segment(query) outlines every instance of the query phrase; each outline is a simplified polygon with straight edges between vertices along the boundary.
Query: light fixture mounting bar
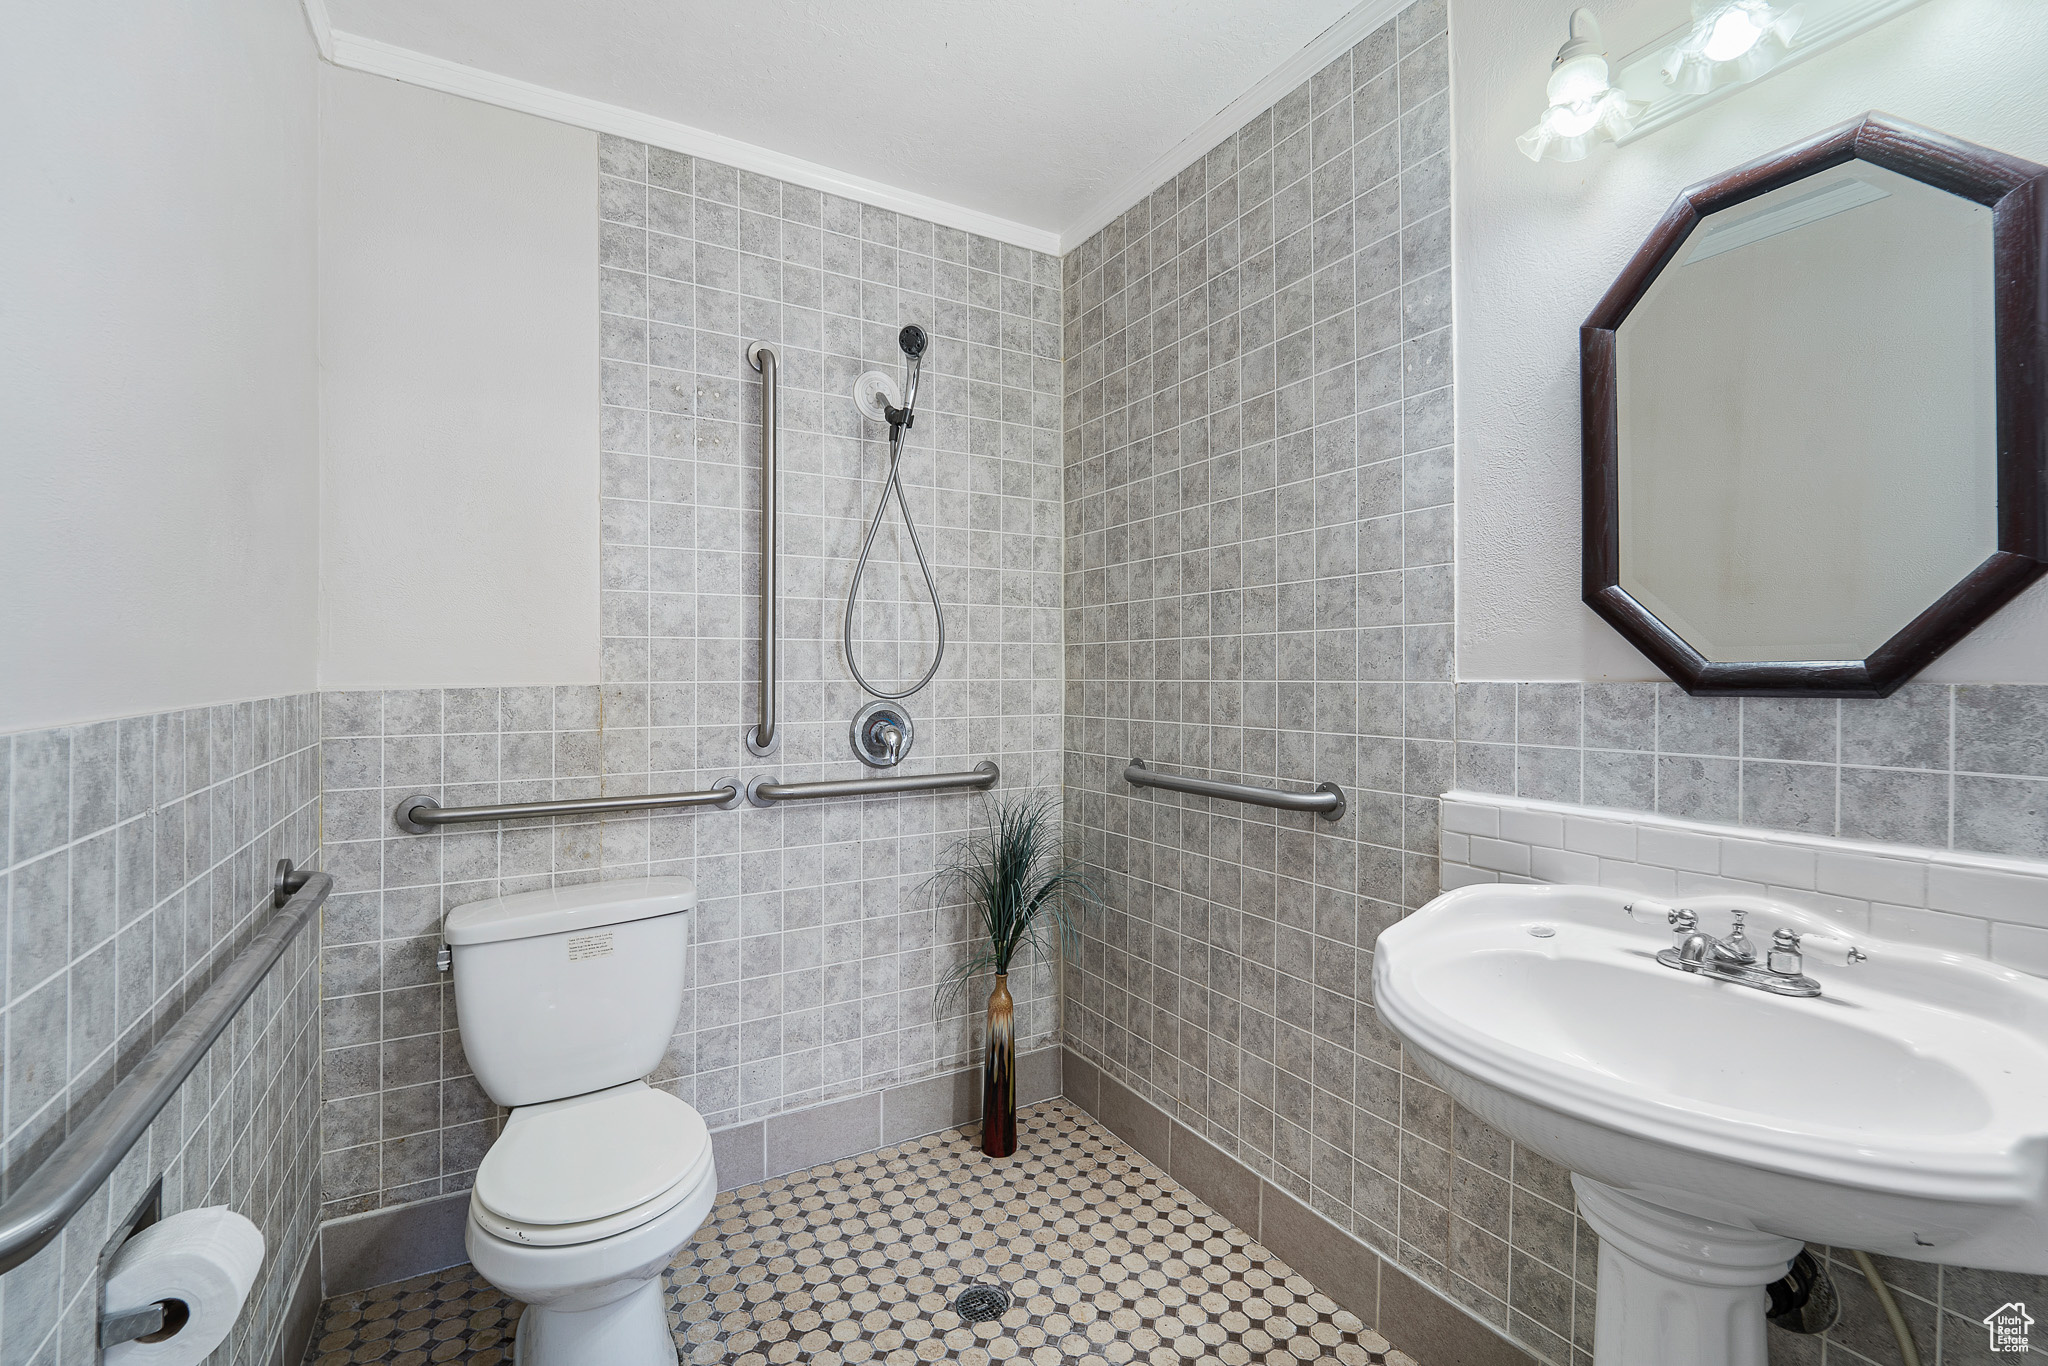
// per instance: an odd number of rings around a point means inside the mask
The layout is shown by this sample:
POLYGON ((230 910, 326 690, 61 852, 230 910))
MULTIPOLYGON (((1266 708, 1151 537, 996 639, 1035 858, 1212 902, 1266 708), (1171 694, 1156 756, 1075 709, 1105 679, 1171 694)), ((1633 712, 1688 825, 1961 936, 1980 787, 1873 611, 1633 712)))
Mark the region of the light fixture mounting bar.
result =
POLYGON ((1662 73, 1669 53, 1692 32, 1691 24, 1683 25, 1622 59, 1614 65, 1614 85, 1630 99, 1648 106, 1626 132, 1614 137, 1616 145, 1626 145, 1835 46, 1925 2, 1921 0, 1800 0, 1797 8, 1801 21, 1795 38, 1782 60, 1749 80, 1725 80, 1704 93, 1688 94, 1673 89, 1662 73))

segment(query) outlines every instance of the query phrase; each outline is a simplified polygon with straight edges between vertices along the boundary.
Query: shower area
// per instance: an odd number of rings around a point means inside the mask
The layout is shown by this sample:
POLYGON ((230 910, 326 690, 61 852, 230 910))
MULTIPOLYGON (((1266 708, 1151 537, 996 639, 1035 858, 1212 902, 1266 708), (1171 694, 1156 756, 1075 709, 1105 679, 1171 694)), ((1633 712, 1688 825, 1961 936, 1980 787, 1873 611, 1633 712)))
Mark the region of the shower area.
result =
MULTIPOLYGON (((971 770, 992 759, 1007 790, 1060 784, 1060 346, 1057 259, 732 168, 606 136, 600 143, 601 655, 600 687, 329 696, 328 735, 363 735, 375 706, 387 737, 435 730, 450 756, 497 730, 500 754, 549 753, 554 797, 700 791, 723 779, 799 782, 971 770), (854 570, 890 469, 889 423, 856 406, 855 383, 870 370, 904 382, 906 325, 928 334, 899 477, 945 612, 946 652, 929 684, 896 705, 915 722, 911 755, 896 769, 863 765, 849 746, 849 723, 865 704, 918 682, 937 646, 933 603, 895 496, 882 511, 857 603, 858 658, 872 693, 849 670, 843 619, 854 570), (747 739, 760 722, 763 373, 749 357, 757 347, 773 351, 777 410, 777 707, 772 754, 757 757, 747 739)), ((932 987, 971 935, 963 914, 935 909, 925 883, 983 799, 960 789, 910 796, 607 816, 600 822, 478 824, 430 839, 366 825, 335 852, 356 867, 380 844, 383 903, 463 904, 541 875, 690 875, 702 891, 687 1003, 665 1069, 715 1130, 975 1063, 969 1002, 940 1017, 932 987)), ((461 1188, 487 1142, 487 1116, 444 1103, 438 1129, 366 1146, 356 1125, 328 1125, 329 1217, 461 1188)), ((1055 1029, 1053 981, 1042 963, 1017 976, 1020 1054, 1040 1048, 1055 1029)), ((460 785, 451 761, 445 802, 517 801, 535 787, 508 756, 488 784, 460 785)), ((466 1063, 447 1047, 436 1080, 467 1096, 466 1063)), ((387 974, 378 988, 392 1003, 413 984, 387 974)), ((360 982, 330 980, 327 991, 361 994, 360 982)), ((355 1103, 330 1089, 329 1111, 355 1103)))
MULTIPOLYGON (((606 791, 683 790, 739 772, 790 781, 966 770, 994 759, 1007 789, 1060 784, 1060 509, 1058 261, 751 173, 608 138, 602 141, 602 752, 606 791), (759 722, 763 374, 748 358, 757 345, 776 354, 779 680, 775 753, 756 757, 746 739, 759 722), (897 703, 915 724, 911 757, 895 769, 862 765, 849 745, 849 723, 868 702, 915 686, 938 650, 932 596, 903 521, 907 505, 945 610, 946 650, 927 686, 897 703), (903 430, 899 496, 885 500, 891 426, 854 398, 865 372, 906 380, 905 331, 923 328, 913 423, 903 430), (849 592, 871 524, 875 529, 847 639, 849 592), (850 645, 869 686, 848 667, 850 645)), ((970 932, 960 915, 935 913, 923 884, 979 808, 975 793, 943 793, 850 803, 803 803, 702 820, 669 817, 606 825, 599 856, 609 877, 627 863, 689 871, 707 895, 695 961, 697 1001, 726 998, 706 1016, 725 1022, 695 1040, 694 1103, 714 1128, 974 1062, 968 1008, 939 1019, 930 990, 970 932)), ((1038 1046, 1054 1029, 1051 976, 1038 966, 1027 974, 1020 1047, 1038 1046)))

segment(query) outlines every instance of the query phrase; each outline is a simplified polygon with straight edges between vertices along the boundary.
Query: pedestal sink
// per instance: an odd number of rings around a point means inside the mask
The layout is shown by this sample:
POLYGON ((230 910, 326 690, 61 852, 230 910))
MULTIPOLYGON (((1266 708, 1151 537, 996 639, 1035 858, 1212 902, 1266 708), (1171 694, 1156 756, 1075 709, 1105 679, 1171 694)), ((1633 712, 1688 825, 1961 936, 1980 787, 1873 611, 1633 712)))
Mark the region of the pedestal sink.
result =
MULTIPOLYGON (((1631 894, 1583 885, 1483 885, 1449 892, 1379 936, 1373 972, 1377 1009, 1431 1075, 1462 1104, 1522 1144, 1570 1169, 1582 1214, 1601 1237, 1594 1359, 1602 1366, 1764 1366, 1764 1292, 1806 1240, 1931 1262, 2031 1273, 2048 1272, 2048 981, 1953 953, 1856 936, 1866 961, 1805 968, 1823 994, 1804 999, 1714 980, 1657 962, 1673 933, 1630 917, 1631 894)), ((1738 909, 1767 943, 1774 929, 1837 937, 1845 932, 1820 916, 1747 896, 1686 898, 1703 932, 1724 937, 1738 909)))

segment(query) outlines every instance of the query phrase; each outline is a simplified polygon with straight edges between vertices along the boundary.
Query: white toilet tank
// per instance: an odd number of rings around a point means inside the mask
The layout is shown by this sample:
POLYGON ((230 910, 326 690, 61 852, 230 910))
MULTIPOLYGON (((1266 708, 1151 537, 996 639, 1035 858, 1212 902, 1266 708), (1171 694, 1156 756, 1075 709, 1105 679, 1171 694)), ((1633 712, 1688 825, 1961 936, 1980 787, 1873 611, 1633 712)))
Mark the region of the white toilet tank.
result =
POLYGON ((694 884, 686 877, 655 877, 584 884, 516 894, 465 905, 449 913, 443 935, 451 953, 460 1034, 468 1060, 484 1090, 500 1105, 521 1106, 583 1094, 641 1079, 659 1065, 682 1006, 694 884))

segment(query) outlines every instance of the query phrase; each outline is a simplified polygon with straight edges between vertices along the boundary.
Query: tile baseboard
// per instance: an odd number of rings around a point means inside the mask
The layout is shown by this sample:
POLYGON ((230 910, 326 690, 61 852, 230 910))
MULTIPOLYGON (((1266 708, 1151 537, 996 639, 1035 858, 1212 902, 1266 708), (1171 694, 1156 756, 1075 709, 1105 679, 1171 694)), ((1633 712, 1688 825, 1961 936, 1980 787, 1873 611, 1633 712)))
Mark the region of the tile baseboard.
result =
POLYGON ((1539 1366, 1538 1358, 1362 1241, 1275 1186, 1073 1052, 1067 1051, 1062 1066, 1066 1097, 1314 1283, 1318 1289, 1400 1347, 1436 1366, 1539 1366))
MULTIPOLYGON (((981 1112, 981 1070, 966 1068, 712 1132, 720 1191, 727 1191, 813 1166, 857 1156, 979 1120, 981 1112)), ((321 1299, 387 1284, 467 1262, 464 1236, 469 1196, 468 1190, 328 1221, 320 1230, 318 1287, 321 1299)), ((1064 1050, 1055 1044, 1018 1055, 1018 1102, 1020 1107, 1061 1096, 1064 1050)), ((291 1323, 298 1323, 296 1296, 291 1323)))
MULTIPOLYGON (((842 1160, 980 1120, 982 1069, 971 1067, 714 1131, 713 1136, 721 1191, 730 1190, 824 1163, 842 1160)), ((1018 1054, 1018 1106, 1022 1107, 1062 1095, 1062 1047, 1055 1045, 1018 1054)))
POLYGON ((327 1221, 319 1231, 322 1297, 326 1298, 389 1284, 468 1261, 464 1240, 469 1194, 467 1190, 327 1221))
POLYGON ((266 1366, 297 1366, 305 1360, 318 1325, 323 1300, 321 1270, 321 1241, 317 1235, 310 1240, 271 1351, 265 1359, 266 1366))

